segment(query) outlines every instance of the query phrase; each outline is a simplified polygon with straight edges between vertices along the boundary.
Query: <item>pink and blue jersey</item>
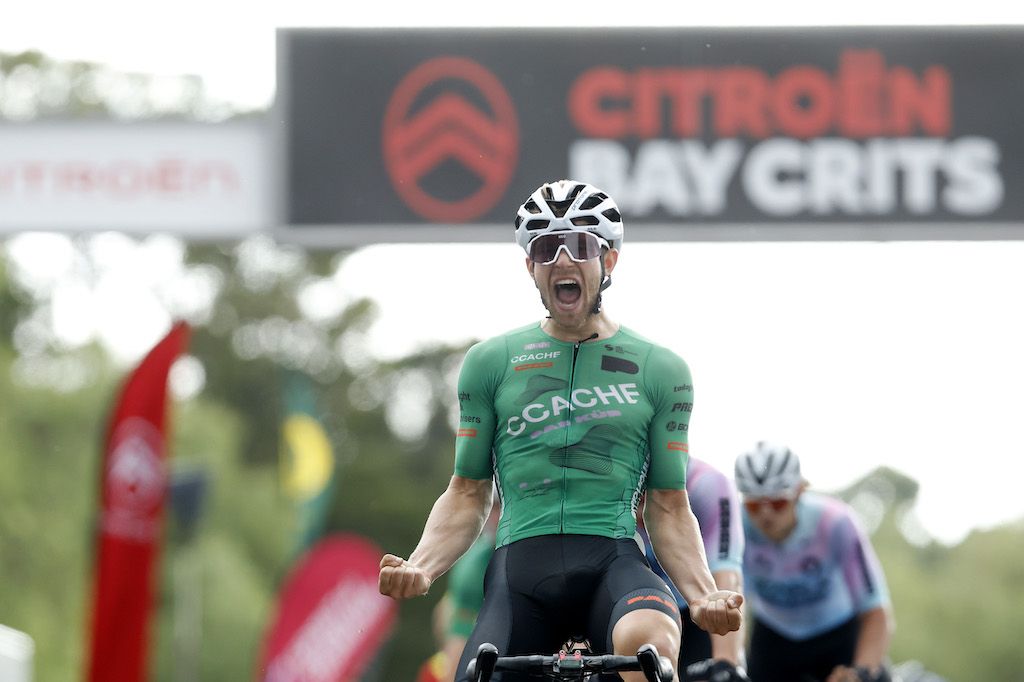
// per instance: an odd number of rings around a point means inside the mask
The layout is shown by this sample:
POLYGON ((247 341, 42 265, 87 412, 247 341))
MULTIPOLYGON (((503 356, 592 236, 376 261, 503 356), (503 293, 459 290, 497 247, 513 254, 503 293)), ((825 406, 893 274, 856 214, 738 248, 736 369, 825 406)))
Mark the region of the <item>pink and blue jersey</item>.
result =
POLYGON ((890 604, 888 590, 881 566, 865 533, 850 507, 840 500, 812 492, 804 492, 797 502, 797 523, 793 533, 778 545, 763 535, 744 514, 746 547, 743 557, 744 592, 756 620, 782 635, 793 640, 805 640, 830 630, 863 612, 890 604))
MULTIPOLYGON (((737 491, 731 480, 724 474, 708 463, 691 456, 688 462, 686 473, 686 488, 691 508, 699 524, 709 568, 712 572, 732 570, 738 572, 742 571, 742 559, 744 551, 744 537, 737 491)), ((668 583, 681 609, 687 608, 686 602, 658 562, 651 545, 650 539, 645 528, 641 526, 639 530, 648 560, 653 570, 668 583)))

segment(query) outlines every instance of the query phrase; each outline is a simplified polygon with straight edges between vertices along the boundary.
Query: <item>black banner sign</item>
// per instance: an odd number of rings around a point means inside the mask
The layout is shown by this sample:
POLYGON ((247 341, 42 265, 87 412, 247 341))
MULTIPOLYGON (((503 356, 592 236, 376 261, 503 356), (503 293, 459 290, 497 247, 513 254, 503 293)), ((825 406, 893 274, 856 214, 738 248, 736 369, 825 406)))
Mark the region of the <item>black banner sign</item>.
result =
POLYGON ((1024 141, 1015 123, 1024 117, 1024 30, 1013 28, 895 28, 497 30, 493 29, 280 30, 277 119, 282 123, 282 223, 291 238, 327 244, 385 241, 511 240, 516 207, 542 182, 568 177, 593 183, 611 194, 622 210, 630 239, 963 239, 1024 238, 1024 141))

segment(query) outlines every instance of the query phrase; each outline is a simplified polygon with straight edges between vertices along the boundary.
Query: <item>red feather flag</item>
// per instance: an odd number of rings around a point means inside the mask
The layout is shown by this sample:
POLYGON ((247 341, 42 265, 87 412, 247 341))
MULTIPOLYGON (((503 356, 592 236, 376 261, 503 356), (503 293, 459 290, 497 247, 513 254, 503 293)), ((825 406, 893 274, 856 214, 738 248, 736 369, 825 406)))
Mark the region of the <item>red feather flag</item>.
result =
POLYGON ((140 682, 147 678, 148 623, 152 605, 167 483, 166 449, 167 379, 170 368, 187 343, 190 330, 186 323, 178 323, 146 356, 125 383, 109 424, 103 460, 91 634, 91 652, 88 675, 89 682, 140 682))

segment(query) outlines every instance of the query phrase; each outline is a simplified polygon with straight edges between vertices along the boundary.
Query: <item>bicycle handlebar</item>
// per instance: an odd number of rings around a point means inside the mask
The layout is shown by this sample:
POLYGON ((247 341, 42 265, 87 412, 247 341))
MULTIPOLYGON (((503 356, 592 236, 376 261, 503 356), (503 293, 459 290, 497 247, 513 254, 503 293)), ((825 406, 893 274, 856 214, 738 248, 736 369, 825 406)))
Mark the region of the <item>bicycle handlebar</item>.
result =
POLYGON ((668 658, 659 656, 655 647, 649 644, 642 646, 636 656, 607 655, 583 655, 578 652, 571 654, 562 653, 554 655, 528 655, 499 657, 496 647, 487 642, 480 646, 476 657, 467 665, 467 675, 472 682, 490 682, 491 676, 495 671, 518 672, 545 675, 560 680, 584 679, 584 675, 603 672, 642 671, 650 682, 673 682, 674 670, 668 658))

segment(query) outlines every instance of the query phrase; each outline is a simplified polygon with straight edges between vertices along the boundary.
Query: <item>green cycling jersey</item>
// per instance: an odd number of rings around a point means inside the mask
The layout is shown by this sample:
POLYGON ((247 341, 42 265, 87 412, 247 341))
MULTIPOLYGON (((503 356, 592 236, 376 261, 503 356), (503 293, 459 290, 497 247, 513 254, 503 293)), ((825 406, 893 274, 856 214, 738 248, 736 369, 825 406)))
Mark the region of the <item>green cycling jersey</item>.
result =
POLYGON ((688 451, 687 433, 694 394, 689 368, 679 356, 622 326, 611 338, 565 342, 549 336, 536 323, 474 345, 466 355, 458 386, 461 417, 456 442, 455 474, 477 480, 494 477, 503 506, 495 540, 497 548, 523 538, 549 534, 586 534, 615 538, 632 537, 635 531, 635 508, 645 488, 684 490, 688 451))

